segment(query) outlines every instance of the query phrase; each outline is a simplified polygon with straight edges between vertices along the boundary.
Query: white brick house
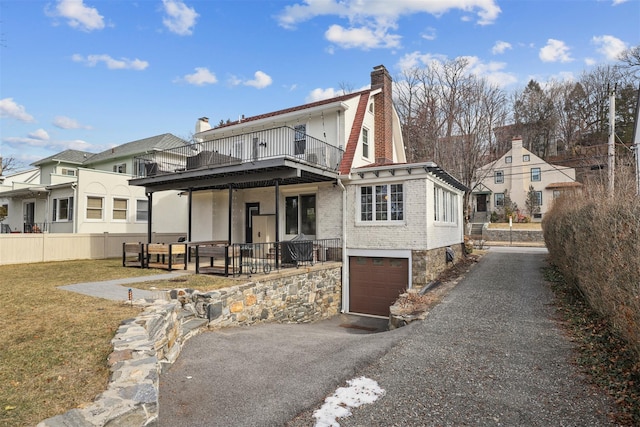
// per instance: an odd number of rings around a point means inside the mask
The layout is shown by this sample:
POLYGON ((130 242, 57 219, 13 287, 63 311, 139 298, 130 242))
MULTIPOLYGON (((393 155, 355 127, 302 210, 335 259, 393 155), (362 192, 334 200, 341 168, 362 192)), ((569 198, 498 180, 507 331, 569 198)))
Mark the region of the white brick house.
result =
POLYGON ((390 304, 402 290, 426 283, 444 268, 446 247, 454 246, 459 255, 463 237, 462 200, 464 186, 433 163, 407 164, 398 115, 392 105, 392 79, 384 66, 377 66, 371 73, 371 88, 325 100, 251 117, 213 128, 205 117, 197 121, 195 138, 198 142, 187 148, 180 148, 138 157, 137 162, 147 165, 144 172, 130 182, 152 195, 168 190, 180 191, 187 195, 191 212, 188 229, 188 242, 222 241, 254 245, 272 242, 279 252, 281 245, 301 234, 312 240, 334 239, 339 242, 338 257, 343 263, 343 311, 386 316, 390 304))

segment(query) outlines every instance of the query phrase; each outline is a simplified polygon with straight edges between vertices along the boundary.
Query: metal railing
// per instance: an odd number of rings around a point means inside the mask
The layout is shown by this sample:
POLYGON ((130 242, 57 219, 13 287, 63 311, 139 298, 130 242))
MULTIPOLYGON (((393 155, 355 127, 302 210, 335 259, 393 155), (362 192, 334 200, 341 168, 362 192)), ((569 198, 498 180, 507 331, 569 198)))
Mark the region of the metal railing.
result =
POLYGON ((294 268, 332 261, 342 261, 342 250, 339 238, 333 239, 305 240, 295 240, 279 242, 257 243, 245 243, 226 245, 199 245, 195 247, 196 263, 199 267, 196 272, 208 272, 230 276, 261 274, 268 274, 273 271, 289 268, 294 268))
POLYGON ((181 147, 144 154, 134 158, 136 177, 152 176, 162 174, 175 173, 206 168, 212 168, 254 162, 267 159, 287 157, 302 162, 306 162, 315 166, 332 170, 337 170, 343 155, 343 150, 318 139, 289 127, 278 127, 270 129, 230 136, 213 140, 196 143, 181 147))
POLYGON ((23 223, 23 232, 26 233, 42 233, 48 231, 48 223, 23 223))

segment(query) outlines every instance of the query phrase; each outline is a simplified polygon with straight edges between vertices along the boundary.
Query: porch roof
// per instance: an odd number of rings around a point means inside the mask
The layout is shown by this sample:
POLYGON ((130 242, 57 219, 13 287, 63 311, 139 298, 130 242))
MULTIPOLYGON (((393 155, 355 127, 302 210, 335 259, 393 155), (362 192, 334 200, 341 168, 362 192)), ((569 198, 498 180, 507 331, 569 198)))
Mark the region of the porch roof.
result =
POLYGON ((11 198, 39 198, 41 195, 44 199, 49 192, 49 190, 44 186, 28 187, 20 188, 3 192, 0 192, 0 197, 11 198))
POLYGON ((190 189, 195 190, 227 189, 230 185, 234 188, 243 189, 248 188, 271 187, 277 179, 280 185, 335 181, 338 177, 338 172, 332 169, 319 167, 302 159, 289 156, 279 157, 259 160, 249 163, 243 163, 227 165, 213 165, 205 168, 175 172, 131 179, 129 184, 139 186, 144 186, 147 191, 153 192, 169 190, 185 191, 190 189))

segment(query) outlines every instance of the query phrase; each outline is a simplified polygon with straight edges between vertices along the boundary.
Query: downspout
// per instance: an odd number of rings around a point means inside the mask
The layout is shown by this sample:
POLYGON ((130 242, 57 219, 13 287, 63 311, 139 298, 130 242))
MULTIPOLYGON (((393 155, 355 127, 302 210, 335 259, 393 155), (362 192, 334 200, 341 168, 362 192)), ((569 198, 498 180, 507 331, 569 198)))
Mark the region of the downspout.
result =
POLYGON ((189 188, 188 195, 188 220, 187 241, 191 243, 192 237, 192 188, 189 188))
POLYGON ((279 212, 279 179, 275 179, 275 213, 276 217, 275 226, 275 252, 276 250, 275 257, 275 269, 279 270, 280 265, 279 258, 280 257, 279 250, 280 245, 279 244, 280 240, 279 235, 280 235, 279 226, 279 221, 280 217, 279 212))
POLYGON ((153 193, 151 192, 147 192, 146 195, 147 195, 148 203, 148 219, 147 232, 148 236, 147 239, 147 243, 152 243, 152 204, 153 196, 152 198, 153 193))
POLYGON ((233 242, 232 241, 232 214, 233 192, 233 184, 229 184, 228 191, 228 241, 230 246, 233 242))
POLYGON ((77 210, 78 202, 78 196, 77 181, 74 183, 72 183, 71 187, 73 190, 73 205, 72 207, 73 211, 72 224, 72 230, 73 234, 78 233, 78 228, 79 214, 77 210))
POLYGON ((342 192, 342 260, 343 264, 342 273, 342 297, 341 312, 345 314, 345 308, 347 304, 347 293, 343 290, 345 290, 345 286, 348 282, 348 260, 346 256, 346 240, 347 232, 346 234, 347 216, 346 210, 347 208, 347 198, 346 189, 343 184, 341 179, 339 177, 336 181, 342 192), (345 262, 347 262, 347 268, 345 268, 345 262))

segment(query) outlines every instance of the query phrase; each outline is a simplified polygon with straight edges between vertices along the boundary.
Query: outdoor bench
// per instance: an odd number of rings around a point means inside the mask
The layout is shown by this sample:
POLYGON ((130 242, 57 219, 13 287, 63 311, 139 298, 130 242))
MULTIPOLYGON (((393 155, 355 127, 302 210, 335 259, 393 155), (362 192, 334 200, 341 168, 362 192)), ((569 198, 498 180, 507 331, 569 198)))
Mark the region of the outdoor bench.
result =
POLYGON ((122 263, 123 267, 136 267, 145 268, 145 259, 144 244, 140 242, 130 243, 124 242, 123 245, 122 259, 122 263))
POLYGON ((233 263, 232 258, 240 256, 239 246, 235 245, 230 245, 225 241, 221 241, 208 244, 201 244, 195 245, 195 268, 196 274, 205 273, 221 274, 228 275, 233 269, 233 263), (215 263, 216 260, 222 260, 222 263, 215 263))
POLYGON ((146 245, 146 268, 160 268, 170 270, 177 269, 175 264, 182 265, 185 271, 187 268, 187 243, 150 243, 146 245), (178 259, 182 257, 182 261, 178 259))

